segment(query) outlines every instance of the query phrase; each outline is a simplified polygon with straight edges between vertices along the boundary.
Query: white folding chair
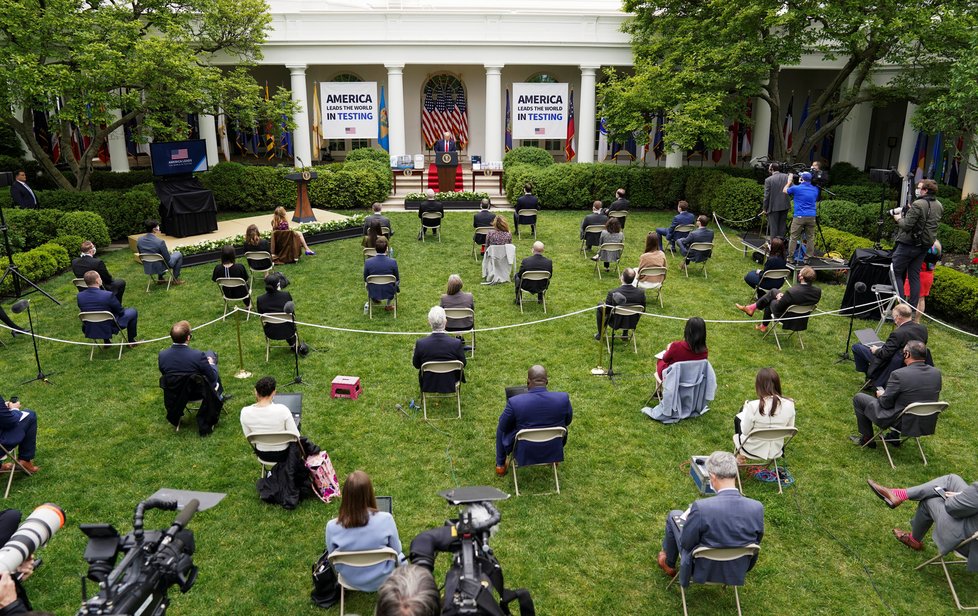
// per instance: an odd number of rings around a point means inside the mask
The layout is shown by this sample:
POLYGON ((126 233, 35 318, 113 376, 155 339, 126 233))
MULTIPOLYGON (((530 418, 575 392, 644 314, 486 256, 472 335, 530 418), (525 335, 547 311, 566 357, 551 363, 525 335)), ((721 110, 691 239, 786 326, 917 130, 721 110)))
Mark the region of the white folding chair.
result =
POLYGON ((265 477, 278 462, 267 460, 262 458, 262 450, 258 449, 259 445, 276 450, 284 449, 290 444, 299 440, 295 435, 284 432, 252 432, 245 436, 252 447, 260 464, 260 478, 265 477))
POLYGON ((881 313, 881 317, 875 330, 878 335, 883 325, 888 321, 893 322, 892 311, 895 306, 900 303, 900 294, 899 290, 903 285, 903 281, 897 282, 892 263, 888 268, 888 272, 890 283, 889 285, 879 284, 873 285, 869 288, 874 294, 880 308, 881 313))
MULTIPOLYGON (((371 567, 389 561, 393 561, 396 567, 398 563, 398 554, 393 548, 385 547, 371 550, 353 551, 335 551, 328 555, 328 559, 333 566, 340 565, 351 567, 371 567)), ((337 579, 341 587, 340 608, 340 616, 345 616, 345 590, 363 592, 347 582, 337 568, 337 579)))
POLYGON ((0 474, 5 473, 9 473, 4 495, 4 499, 8 498, 12 485, 15 473, 19 471, 30 477, 33 473, 23 466, 17 456, 13 453, 14 447, 8 448, 0 444, 0 452, 3 452, 0 456, 0 462, 9 458, 12 467, 7 471, 0 471, 0 474))
MULTIPOLYGON (((229 303, 239 301, 244 301, 245 298, 237 297, 229 297, 229 291, 232 289, 248 289, 248 298, 250 298, 250 287, 248 282, 241 278, 229 277, 221 277, 215 280, 221 291, 224 302, 224 312, 223 317, 227 316, 229 303)), ((250 319, 250 310, 246 316, 246 321, 250 319)))
POLYGON ((970 550, 978 549, 978 532, 974 532, 971 536, 966 538, 959 543, 949 552, 945 554, 940 553, 932 558, 917 566, 914 570, 919 570, 929 565, 940 565, 944 573, 957 609, 965 611, 978 610, 978 605, 970 606, 964 606, 961 602, 955 588, 947 566, 950 565, 963 565, 967 566, 968 562, 967 554, 960 552, 962 547, 968 546, 970 550))
POLYGON ((587 225, 584 230, 584 236, 581 240, 580 253, 586 255, 587 251, 586 244, 588 234, 599 234, 605 229, 605 225, 587 225))
POLYGON ((763 282, 770 280, 779 280, 779 286, 774 288, 780 288, 791 274, 790 269, 772 269, 770 270, 762 271, 758 283, 755 287, 751 297, 749 298, 748 303, 752 303, 761 297, 767 290, 763 286, 763 282))
MULTIPOLYGON (((754 557, 759 553, 760 545, 751 543, 742 547, 718 548, 713 548, 705 546, 699 546, 692 551, 693 565, 695 570, 696 559, 702 559, 723 562, 735 560, 745 557, 754 557)), ((738 589, 739 585, 733 585, 738 616, 742 616, 738 589)), ((684 616, 688 616, 685 589, 680 585, 684 616)), ((669 586, 678 579, 678 573, 670 581, 669 586)), ((707 582, 704 584, 715 585, 724 585, 714 582, 707 582)))
POLYGON ((887 443, 889 439, 885 438, 885 434, 890 431, 901 434, 897 446, 911 438, 915 440, 924 465, 927 466, 927 460, 921 445, 920 438, 927 435, 912 437, 903 435, 899 427, 904 417, 908 416, 915 416, 919 418, 925 418, 940 414, 948 407, 948 403, 943 401, 936 402, 919 402, 908 404, 893 421, 890 427, 880 428, 868 442, 863 444, 864 448, 871 442, 878 440, 882 443, 892 469, 896 469, 887 443))
MULTIPOLYGON (((268 362, 272 339, 265 332, 265 325, 294 324, 293 315, 288 313, 267 313, 259 315, 262 324, 266 342, 266 363, 268 362)), ((297 353, 300 343, 297 327, 295 328, 294 335, 296 339, 295 349, 292 351, 297 353)), ((292 349, 290 345, 274 345, 292 349)), ((287 341, 291 336, 287 338, 275 339, 287 341)))
POLYGON ((663 276, 663 280, 654 287, 639 287, 646 289, 647 292, 653 290, 657 293, 657 298, 660 304, 660 308, 664 307, 662 296, 662 291, 667 273, 667 268, 663 266, 648 266, 640 269, 637 276, 640 280, 644 276, 663 276))
POLYGON ((472 256, 478 262, 481 249, 485 244, 476 242, 474 240, 475 235, 482 235, 484 236, 493 230, 493 226, 483 226, 475 228, 473 239, 472 256))
POLYGON ((682 268, 687 278, 688 278, 688 268, 691 263, 697 263, 702 264, 704 277, 708 279, 707 268, 707 264, 710 258, 710 256, 701 261, 693 262, 689 260, 691 253, 698 252, 711 252, 714 246, 713 242, 692 242, 687 249, 687 254, 682 263, 682 268))
POLYGON ((253 282, 257 274, 261 274, 262 278, 266 277, 268 273, 274 269, 274 265, 271 253, 267 251, 247 251, 243 255, 248 265, 251 275, 249 278, 249 294, 250 296, 253 288, 253 282), (255 267, 255 264, 263 265, 267 262, 268 268, 255 267))
MULTIPOLYGON (((459 360, 449 360, 445 361, 436 361, 424 362, 421 367, 422 377, 425 373, 444 374, 464 370, 464 364, 459 360)), ((423 418, 428 421, 426 405, 427 397, 452 397, 451 393, 446 394, 434 392, 425 392, 423 387, 421 391, 422 396, 423 418)), ((456 398, 458 412, 457 419, 461 419, 461 406, 460 397, 461 375, 455 383, 454 397, 456 398)))
POLYGON ((394 308, 394 318, 397 319, 397 297, 398 295, 396 291, 397 277, 391 274, 385 274, 381 275, 371 275, 366 277, 365 282, 365 288, 367 292, 368 315, 372 320, 372 314, 373 302, 369 295, 369 285, 391 285, 395 290, 394 296, 392 304, 394 308))
MULTIPOLYGON (((798 429, 790 426, 783 428, 756 428, 747 434, 741 435, 740 444, 733 453, 737 456, 742 456, 753 461, 748 463, 738 463, 738 468, 753 467, 761 467, 768 468, 773 462, 779 490, 779 494, 783 494, 781 478, 779 473, 778 460, 783 458, 785 448, 790 440, 797 435, 798 429), (780 447, 776 454, 769 458, 758 457, 745 448, 748 443, 755 446, 762 444, 780 443, 780 447)), ((739 471, 737 477, 738 488, 743 492, 739 471)))
POLYGON ((628 215, 628 210, 616 210, 614 211, 609 211, 607 214, 609 218, 617 218, 621 224, 624 229, 625 222, 628 215))
MULTIPOLYGON (((773 333, 778 349, 782 350, 781 344, 777 332, 777 325, 784 327, 782 320, 789 318, 793 321, 800 317, 810 315, 815 309, 817 305, 790 305, 780 317, 773 317, 772 321, 762 339, 773 333)), ((801 330, 790 330, 791 332, 786 339, 790 339, 793 335, 797 334, 801 349, 804 350, 804 346, 801 334, 801 330)))
MULTIPOLYGON (((540 270, 530 270, 523 273, 520 279, 520 285, 518 297, 521 314, 523 313, 523 296, 524 292, 530 292, 524 290, 522 285, 524 281, 539 281, 550 280, 552 276, 551 272, 540 270)), ((540 292, 543 298, 542 302, 544 313, 547 314, 546 301, 546 293, 549 288, 549 283, 547 288, 540 292)))
MULTIPOLYGON (((518 220, 523 217, 531 217, 535 220, 531 224, 531 228, 533 233, 533 238, 536 239, 536 225, 538 213, 538 209, 523 209, 518 213, 516 215, 518 220)), ((516 225, 518 230, 518 238, 522 239, 521 231, 519 229, 519 225, 516 225)))
MULTIPOLYGON (((530 443, 543 443, 558 439, 564 440, 567 430, 565 427, 548 427, 546 428, 524 429, 518 431, 515 437, 513 451, 511 455, 511 464, 513 472, 514 484, 516 495, 520 495, 518 484, 517 471, 516 452, 521 442, 530 443)), ((542 462, 540 463, 524 466, 531 466, 552 465, 554 476, 555 481, 556 493, 560 494, 557 466, 559 462, 542 462)))
POLYGON ((381 226, 381 234, 383 235, 389 239, 391 235, 391 231, 389 227, 387 226, 381 226))
MULTIPOLYGON (((617 272, 620 276, 620 265, 619 265, 624 249, 624 243, 620 242, 607 242, 601 244, 598 248, 598 254, 599 256, 601 251, 617 252, 618 254, 617 258, 609 261, 609 263, 614 263, 617 272)), ((600 257, 594 261, 594 271, 599 274, 599 279, 602 279, 601 270, 598 265, 601 260, 600 257)))
POLYGON ((466 320, 471 319, 473 324, 471 329, 465 330, 448 330, 448 334, 465 336, 469 334, 472 334, 471 353, 470 357, 474 357, 475 347, 475 312, 473 308, 457 307, 451 308, 444 308, 449 326, 452 321, 466 320))
POLYGON ((72 278, 72 282, 78 291, 86 290, 89 286, 85 283, 84 278, 72 278))
MULTIPOLYGON (((614 322, 615 317, 627 317, 645 314, 645 307, 638 304, 628 305, 613 306, 610 311, 608 317, 605 322, 605 330, 602 332, 606 342, 606 346, 609 353, 611 352, 611 345, 613 344, 614 332, 619 330, 609 326, 614 322), (611 333, 606 333, 610 327, 611 333)), ((630 330, 629 337, 633 343, 633 350, 637 355, 637 343, 636 338, 637 322, 636 327, 630 330)))
MULTIPOLYGON (((691 232, 696 228, 694 224, 688 224, 684 225, 677 225, 673 230, 673 234, 678 233, 683 233, 687 235, 691 232)), ((670 252, 674 255, 675 253, 674 242, 669 242, 669 248, 670 252)), ((677 238, 676 242, 677 241, 682 238, 677 238)))
MULTIPOLYGON (((123 343, 128 342, 125 329, 120 326, 114 314, 108 311, 84 311, 79 313, 79 318, 82 323, 94 323, 92 324, 111 322, 114 326, 121 337, 123 343)), ((90 361, 93 361, 94 351, 96 346, 92 344, 90 354, 90 361)), ((117 359, 121 359, 123 344, 119 344, 119 351, 117 359)), ((92 340, 100 340, 100 338, 88 338, 92 340)))
POLYGON ((368 247, 364 247, 362 250, 362 254, 364 261, 369 258, 378 255, 376 248, 368 247))
POLYGON ((432 231, 432 233, 437 234, 438 240, 441 243, 440 227, 443 214, 439 212, 425 212, 421 214, 421 223, 422 227, 420 231, 422 242, 425 242, 425 229, 432 231), (433 221, 437 221, 438 225, 425 225, 424 220, 433 221))
MULTIPOLYGON (((165 268, 164 276, 167 280, 167 290, 169 290, 173 277, 172 271, 167 261, 159 253, 137 253, 137 257, 141 263, 151 263, 158 262, 163 264, 165 268)), ((156 274, 148 274, 148 282, 146 292, 150 292, 150 288, 154 283, 156 274)))

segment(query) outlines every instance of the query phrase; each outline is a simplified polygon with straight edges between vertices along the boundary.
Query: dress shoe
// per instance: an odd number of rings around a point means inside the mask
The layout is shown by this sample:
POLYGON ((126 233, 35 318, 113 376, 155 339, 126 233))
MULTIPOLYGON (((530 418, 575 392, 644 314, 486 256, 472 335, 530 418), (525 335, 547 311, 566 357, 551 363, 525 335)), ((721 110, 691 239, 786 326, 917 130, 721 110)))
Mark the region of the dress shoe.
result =
POLYGON ((766 333, 769 327, 763 324, 756 324, 754 328, 759 331, 763 333, 766 333))
POLYGON ((174 279, 171 284, 177 286, 185 284, 186 281, 182 279, 174 279))
POLYGON ((913 550, 918 551, 924 550, 922 542, 914 538, 911 533, 900 529, 894 528, 892 532, 899 541, 913 550))
POLYGON ((657 561, 659 568, 670 578, 676 576, 676 569, 668 565, 666 553, 663 550, 658 553, 657 561))
POLYGON ((40 471, 41 469, 30 461, 26 460, 18 460, 20 466, 27 470, 29 473, 34 474, 40 471))
POLYGON ((384 308, 385 311, 394 311, 395 307, 393 305, 389 304, 386 304, 384 308))
POLYGON ((508 468, 508 462, 504 462, 503 466, 496 466, 495 471, 496 475, 500 477, 504 476, 507 472, 508 468))
POLYGON ((736 308, 741 311, 748 315, 746 316, 752 317, 755 311, 755 308, 751 308, 750 306, 746 306, 738 304, 735 304, 736 308))
POLYGON ((866 479, 869 486, 877 496, 885 502, 889 508, 893 509, 900 505, 903 501, 903 499, 898 498, 890 489, 881 485, 869 478, 866 479))
POLYGON ((854 435, 850 435, 849 440, 854 444, 861 447, 865 445, 868 449, 876 449, 877 446, 875 441, 870 439, 871 438, 864 437, 860 434, 856 434, 854 435))
POLYGON ((139 345, 139 341, 134 339, 134 340, 130 341, 128 345, 127 344, 128 348, 132 349, 136 349, 139 345))

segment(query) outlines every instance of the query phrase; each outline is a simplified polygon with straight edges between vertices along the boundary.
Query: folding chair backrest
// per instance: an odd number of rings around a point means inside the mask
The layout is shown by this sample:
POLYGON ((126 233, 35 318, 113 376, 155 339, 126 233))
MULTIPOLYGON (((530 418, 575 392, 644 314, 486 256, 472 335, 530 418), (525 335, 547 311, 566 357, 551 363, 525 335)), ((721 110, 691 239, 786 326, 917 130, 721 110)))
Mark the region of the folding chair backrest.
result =
POLYGON ((917 402, 907 405, 901 414, 908 415, 912 415, 920 417, 928 417, 932 415, 939 414, 948 408, 948 402, 938 401, 940 402, 917 402))
POLYGON ((684 225, 677 225, 674 230, 674 233, 689 233, 695 230, 695 224, 686 224, 684 225))
POLYGON ((481 227, 477 227, 475 230, 475 234, 480 235, 485 235, 492 231, 495 227, 487 226, 483 226, 481 227))
POLYGON ((619 254, 619 259, 624 247, 624 243, 618 242, 608 242, 600 245, 599 247, 599 251, 618 252, 619 254))
POLYGON ((376 248, 368 247, 363 247, 362 251, 364 259, 378 255, 376 248))
POLYGON ((628 214, 628 210, 616 210, 614 211, 609 211, 608 214, 609 218, 617 218, 622 219, 626 218, 628 214))
POLYGON ((548 280, 552 277, 552 273, 547 271, 539 270, 531 270, 523 273, 521 277, 521 282, 527 280, 537 281, 548 280))
POLYGON ((646 276, 667 276, 668 271, 666 267, 660 266, 649 266, 643 268, 639 270, 638 275, 639 278, 646 276))
MULTIPOLYGON (((281 432, 254 432, 247 435, 248 442, 254 447, 261 445, 272 448, 278 448, 298 441, 298 438, 292 434, 281 432)), ((259 450, 259 458, 261 452, 259 450)))
POLYGON ((462 361, 458 360, 447 360, 445 361, 432 361, 423 363, 421 367, 421 372, 424 373, 426 372, 440 374, 444 374, 456 371, 460 371, 464 369, 464 365, 462 361))
POLYGON ((788 443, 798 432, 797 428, 791 427, 786 427, 782 428, 757 428, 746 434, 741 436, 741 448, 745 448, 745 444, 749 442, 755 446, 760 442, 767 443, 774 443, 781 442, 781 450, 777 457, 779 457, 788 443))
POLYGON ((391 274, 379 274, 377 275, 371 275, 366 277, 365 284, 380 285, 395 284, 397 281, 397 277, 391 274))
POLYGON ((439 220, 443 217, 442 213, 438 212, 424 212, 421 216, 422 219, 431 220, 439 220))
POLYGON ((714 561, 723 562, 735 560, 747 556, 753 557, 758 554, 760 548, 758 544, 750 544, 740 547, 732 547, 720 548, 701 546, 694 548, 692 555, 694 559, 701 558, 714 561))
MULTIPOLYGON (((286 313, 263 313, 260 317, 265 337, 271 340, 290 340, 296 333, 294 328, 290 328, 288 333, 282 332, 276 335, 270 335, 269 329, 264 326, 271 325, 293 325, 293 315, 286 313)), ((275 334, 274 329, 271 333, 275 334)))
POLYGON ((537 209, 524 209, 519 210, 518 215, 521 217, 535 217, 539 214, 537 209))
POLYGON ((802 316, 811 314, 815 309, 817 305, 808 305, 797 304, 791 305, 784 311, 781 318, 789 316, 802 316))
POLYGON ((243 298, 229 298, 227 294, 227 290, 235 288, 248 288, 248 282, 241 278, 230 277, 230 278, 221 277, 216 280, 216 282, 221 289, 225 299, 239 300, 243 298))
POLYGON ((391 231, 389 227, 385 226, 381 226, 381 234, 385 236, 385 237, 389 237, 391 235, 391 231))
POLYGON ((444 308, 447 321, 474 319, 475 313, 473 308, 455 307, 453 308, 444 308))
POLYGON ((162 255, 158 253, 138 253, 137 255, 141 262, 145 263, 150 262, 160 262, 169 267, 162 255))
POLYGON ((352 551, 335 551, 328 555, 328 559, 334 566, 338 564, 353 567, 369 567, 380 564, 387 561, 393 561, 396 563, 398 559, 398 554, 393 548, 387 547, 372 550, 352 551))
POLYGON ((262 272, 269 271, 274 268, 271 266, 266 269, 255 267, 255 263, 263 264, 264 261, 271 262, 271 253, 266 251, 249 251, 244 253, 244 257, 248 263, 250 269, 254 272, 262 272))
POLYGON ((562 439, 566 436, 567 430, 565 427, 549 427, 545 428, 523 429, 518 431, 515 437, 516 442, 524 441, 535 443, 541 443, 550 441, 558 438, 562 439))
POLYGON ((85 283, 84 278, 74 278, 72 281, 73 285, 77 288, 78 291, 85 290, 89 286, 85 283))
POLYGON ((585 234, 600 233, 605 229, 605 225, 587 225, 584 230, 585 234))
POLYGON ((693 252, 705 252, 712 251, 714 246, 713 242, 694 242, 689 245, 688 251, 693 252))
POLYGON ((90 311, 86 312, 80 312, 79 317, 82 322, 91 323, 100 323, 112 321, 116 327, 119 327, 114 314, 109 311, 90 311))
POLYGON ((791 274, 790 270, 786 269, 770 269, 762 272, 758 285, 759 288, 765 280, 781 280, 782 284, 791 274))
POLYGON ((613 306, 611 312, 612 316, 619 316, 623 317, 639 315, 645 313, 645 307, 637 304, 633 305, 623 305, 613 306))

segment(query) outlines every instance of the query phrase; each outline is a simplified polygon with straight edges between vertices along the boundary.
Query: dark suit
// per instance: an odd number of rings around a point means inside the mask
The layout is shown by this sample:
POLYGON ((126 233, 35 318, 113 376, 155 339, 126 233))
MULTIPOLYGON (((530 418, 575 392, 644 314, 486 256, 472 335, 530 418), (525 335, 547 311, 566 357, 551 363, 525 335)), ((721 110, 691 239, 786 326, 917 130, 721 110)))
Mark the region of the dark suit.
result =
POLYGON ((783 190, 789 179, 788 173, 776 172, 764 180, 763 210, 767 216, 768 234, 772 237, 779 237, 784 238, 787 234, 786 217, 790 204, 790 200, 783 190))
POLYGON ((444 218, 444 207, 440 202, 433 200, 426 200, 419 205, 418 216, 422 222, 422 233, 426 232, 428 227, 440 226, 442 220, 427 220, 421 217, 424 213, 433 212, 439 212, 444 218))
MULTIPOLYGON (((608 292, 605 301, 605 306, 632 305, 646 306, 646 295, 645 290, 629 284, 622 285, 608 292)), ((599 336, 602 332, 602 326, 606 324, 613 330, 632 330, 636 328, 641 316, 618 316, 611 320, 610 316, 612 308, 607 307, 598 307, 597 312, 597 324, 599 336)))
POLYGON ((30 188, 24 183, 15 180, 10 188, 11 197, 13 201, 18 207, 25 208, 37 208, 37 202, 36 196, 30 188))
POLYGON ((363 234, 366 235, 369 228, 375 221, 382 227, 386 227, 391 231, 387 236, 389 237, 393 235, 393 230, 391 224, 390 219, 380 214, 373 214, 366 217, 363 226, 363 234))
MULTIPOLYGON (((922 361, 918 361, 891 373, 884 392, 878 399, 865 393, 859 393, 852 399, 860 433, 867 439, 873 437, 873 424, 888 428, 906 406, 915 402, 935 402, 939 400, 942 383, 942 376, 939 369, 927 365, 922 361)), ((909 417, 902 420, 900 426, 894 426, 907 436, 918 436, 926 434, 932 434, 936 425, 936 416, 927 418, 909 417)))
MULTIPOLYGON (((766 324, 771 320, 772 316, 779 317, 792 305, 816 305, 821 298, 821 289, 813 285, 798 283, 782 293, 781 299, 776 299, 778 293, 782 292, 778 289, 773 289, 764 294, 756 303, 756 307, 764 311, 763 323, 766 324)), ((808 318, 793 319, 782 324, 784 328, 790 331, 803 331, 807 328, 808 318)))
MULTIPOLYGON (((496 215, 487 209, 478 211, 474 216, 473 221, 473 228, 486 227, 491 227, 496 215)), ((486 238, 485 234, 476 233, 473 237, 473 242, 479 244, 485 244, 486 238)))
MULTIPOLYGON (((625 198, 620 198, 612 202, 608 208, 606 208, 605 213, 617 211, 623 211, 627 212, 629 210, 630 204, 629 200, 625 198)), ((625 218, 618 219, 621 223, 622 229, 624 229, 626 220, 625 218)))
MULTIPOLYGON (((932 537, 941 554, 946 554, 956 547, 960 542, 978 532, 978 481, 969 484, 958 475, 950 474, 932 480, 923 484, 906 488, 907 495, 910 500, 918 501, 918 508, 912 520, 912 533, 914 537, 922 540, 930 528, 934 526, 932 537), (934 487, 943 487, 946 491, 958 493, 947 500, 937 497, 934 487)), ((967 570, 978 573, 978 544, 971 543, 960 549, 967 558, 967 570)))
POLYGON ((513 232, 518 232, 520 224, 530 225, 534 233, 537 220, 537 215, 523 216, 520 215, 520 211, 524 209, 530 209, 539 210, 539 201, 537 197, 529 193, 525 193, 517 199, 517 203, 515 204, 514 221, 515 228, 513 232))
POLYGON ((74 275, 78 278, 83 278, 88 271, 96 271, 99 275, 102 281, 102 288, 110 291, 114 293, 121 304, 126 286, 126 281, 122 279, 113 279, 102 260, 83 253, 80 257, 76 258, 72 261, 71 266, 74 275))
MULTIPOLYGON (((179 251, 169 252, 164 241, 153 233, 148 233, 137 239, 137 249, 139 253, 155 253, 161 255, 168 264, 172 272, 174 278, 179 278, 180 273, 183 261, 183 256, 179 251)), ((154 262, 152 263, 143 263, 144 271, 147 275, 153 275, 162 276, 166 270, 162 263, 154 262)))
POLYGON ((456 140, 450 140, 440 139, 435 142, 434 147, 434 151, 438 153, 455 151, 458 149, 456 140))
POLYGON ((593 213, 586 216, 582 221, 580 229, 580 239, 585 240, 586 249, 589 249, 600 244, 600 232, 595 232, 585 233, 586 227, 596 225, 604 226, 608 220, 608 216, 603 213, 593 213))
POLYGON ((686 262, 700 262, 708 260, 712 255, 712 251, 696 251, 691 254, 687 255, 689 248, 693 243, 702 242, 713 242, 714 238, 714 233, 710 228, 702 227, 694 230, 677 242, 682 255, 687 257, 686 262))
POLYGON ((541 301, 543 292, 548 289, 550 280, 537 281, 533 280, 522 283, 521 279, 523 274, 528 271, 545 271, 553 273, 553 269, 552 260, 540 254, 535 253, 530 256, 523 259, 514 280, 517 299, 519 297, 521 288, 530 293, 536 293, 541 301))
MULTIPOLYGON (((572 421, 572 409, 568 394, 564 392, 552 392, 543 387, 533 387, 526 393, 513 396, 508 399, 505 407, 498 421, 496 433, 496 466, 503 466, 507 455, 513 450, 516 433, 523 429, 554 427, 568 427, 572 421)), ((517 453, 517 465, 521 466, 564 461, 563 448, 567 437, 561 441, 555 440, 542 443, 522 443, 517 453)))
POLYGON ((393 275, 397 280, 393 286, 387 284, 383 285, 368 285, 368 294, 371 300, 377 301, 394 299, 399 289, 399 274, 397 262, 385 254, 379 254, 367 259, 364 264, 363 276, 365 281, 368 276, 377 275, 393 275))
MULTIPOLYGON (((116 297, 111 291, 90 287, 79 292, 77 296, 77 303, 80 311, 84 312, 99 311, 108 311, 114 315, 120 327, 126 327, 128 339, 131 343, 137 339, 137 310, 133 308, 124 308, 116 297)), ((83 323, 83 331, 86 338, 109 340, 118 330, 112 323, 108 322, 100 323, 83 323)))
POLYGON ((0 396, 0 443, 9 450, 18 449, 18 458, 29 461, 34 459, 36 450, 37 422, 36 414, 30 410, 22 410, 28 415, 22 419, 22 411, 17 409, 9 409, 5 400, 0 396))
MULTIPOLYGON (((283 313, 285 304, 293 300, 289 292, 285 291, 274 291, 267 292, 257 298, 257 306, 258 312, 262 314, 271 313, 283 313)), ((296 340, 296 333, 295 328, 292 323, 277 323, 263 326, 265 334, 268 338, 275 340, 287 340, 290 346, 295 346, 296 340)))
POLYGON ((733 585, 742 585, 747 572, 754 566, 757 558, 743 557, 736 560, 724 562, 700 561, 693 567, 692 551, 699 546, 716 547, 741 547, 752 543, 760 544, 764 533, 764 506, 758 501, 745 497, 735 488, 720 490, 714 497, 694 501, 681 530, 672 519, 683 513, 677 510, 671 511, 667 517, 663 549, 666 553, 667 564, 675 567, 676 557, 680 556, 679 584, 687 587, 691 579, 698 583, 712 582, 733 585))
POLYGON ((869 347, 860 343, 854 344, 852 350, 857 371, 865 373, 867 378, 873 379, 875 386, 882 386, 887 382, 889 375, 895 368, 891 368, 891 360, 901 355, 903 348, 909 341, 916 340, 927 343, 928 333, 926 326, 909 321, 893 329, 883 345, 874 354, 870 351, 869 347))
POLYGON ((430 373, 422 374, 420 369, 425 362, 458 360, 465 364, 466 359, 462 341, 443 332, 434 332, 428 336, 416 341, 413 357, 413 366, 419 370, 419 381, 422 391, 430 393, 454 393, 457 382, 465 380, 463 371, 454 371, 449 373, 439 374, 430 373))
POLYGON ((696 223, 696 215, 688 211, 679 212, 673 219, 669 228, 657 228, 656 231, 659 238, 660 246, 664 251, 666 247, 666 240, 669 240, 674 249, 677 240, 685 237, 689 233, 684 231, 680 232, 675 231, 676 227, 682 225, 691 225, 696 223))
POLYGON ((186 344, 174 344, 168 348, 161 351, 158 356, 158 368, 163 376, 180 375, 189 375, 198 374, 204 377, 219 397, 223 397, 223 388, 219 375, 217 363, 217 354, 212 351, 205 352, 191 348, 186 344), (214 359, 213 366, 208 360, 208 356, 214 359))

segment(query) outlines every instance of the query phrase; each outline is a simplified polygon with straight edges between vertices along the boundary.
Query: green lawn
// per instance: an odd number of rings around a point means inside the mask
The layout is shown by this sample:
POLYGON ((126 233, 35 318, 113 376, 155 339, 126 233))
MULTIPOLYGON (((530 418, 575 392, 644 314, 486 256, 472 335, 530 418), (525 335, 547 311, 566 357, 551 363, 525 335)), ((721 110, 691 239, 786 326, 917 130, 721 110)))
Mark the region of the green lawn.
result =
MULTIPOLYGON (((391 494, 404 550, 416 533, 440 523, 452 513, 435 492, 458 485, 489 484, 512 492, 512 477, 497 479, 492 471, 495 424, 504 404, 504 386, 523 383, 528 366, 542 362, 550 373, 551 389, 569 391, 575 415, 561 472, 561 495, 527 495, 502 502, 503 524, 492 542, 510 585, 530 588, 542 615, 677 613, 680 599, 655 565, 666 510, 686 507, 698 495, 683 465, 691 455, 731 448, 732 417, 753 394, 755 370, 772 364, 780 371, 786 394, 796 400, 800 433, 791 449, 789 465, 798 483, 779 497, 776 486, 747 480, 746 492, 766 505, 766 532, 759 561, 741 595, 746 613, 950 613, 952 605, 940 569, 912 570, 935 549, 913 554, 891 537, 890 527, 906 526, 912 507, 890 512, 865 486, 866 475, 891 485, 908 485, 951 472, 978 479, 972 416, 975 397, 974 340, 932 325, 930 339, 950 407, 936 437, 924 441, 930 464, 925 468, 911 445, 896 451, 897 470, 891 470, 882 451, 859 451, 846 438, 856 430, 850 398, 863 380, 850 364, 834 363, 845 343, 848 321, 835 315, 812 319, 802 352, 794 339, 781 352, 747 323, 709 325, 708 341, 720 388, 706 416, 666 427, 638 413, 653 384, 654 354, 682 334, 683 320, 645 319, 639 330, 639 355, 619 346, 614 384, 589 372, 600 361, 592 310, 577 316, 481 334, 462 392, 463 419, 426 423, 407 404, 420 396, 410 357, 415 337, 305 329, 302 335, 316 351, 301 360, 305 397, 303 432, 329 452, 341 478, 358 467, 370 473, 379 494, 391 494), (329 399, 329 383, 338 374, 360 376, 366 391, 358 401, 329 399)), ((284 383, 292 378, 292 356, 278 348, 266 365, 261 329, 254 318, 241 326, 245 365, 256 377, 238 381, 235 328, 231 320, 195 332, 193 346, 218 350, 226 389, 235 396, 215 434, 202 440, 188 422, 178 434, 165 421, 155 359, 164 341, 124 352, 122 362, 106 351, 89 363, 87 348, 40 341, 40 356, 53 384, 18 385, 35 374, 30 338, 16 338, 0 351, 4 395, 18 395, 39 414, 39 476, 17 479, 7 505, 27 511, 48 500, 62 505, 70 521, 42 553, 46 564, 27 585, 37 608, 70 615, 78 608, 85 540, 77 524, 103 521, 129 532, 134 505, 162 486, 228 493, 221 505, 194 518, 201 577, 190 593, 173 597, 172 614, 315 614, 308 600, 311 566, 323 549, 323 529, 339 506, 309 500, 292 512, 259 502, 254 487, 259 467, 240 431, 236 411, 251 401, 254 379, 268 373, 284 383)), ((395 249, 402 277, 398 320, 383 311, 370 322, 363 314, 362 260, 356 239, 315 246, 318 255, 281 269, 290 279, 300 321, 384 332, 427 330, 426 312, 437 303, 449 273, 459 273, 476 298, 478 327, 534 322, 545 316, 534 302, 522 316, 513 304, 512 286, 479 286, 480 266, 470 257, 472 213, 448 213, 442 242, 415 242, 416 215, 393 214, 395 249)), ((111 272, 130 281, 125 304, 139 309, 140 338, 165 337, 172 322, 185 317, 197 325, 221 315, 222 303, 208 265, 185 269, 186 286, 144 292, 145 276, 126 251, 105 255, 111 272)), ((733 305, 749 296, 741 277, 754 264, 719 237, 707 280, 694 267, 686 280, 672 258, 660 315, 744 320, 733 305)), ((582 213, 544 212, 539 231, 555 264, 547 316, 556 317, 598 303, 616 283, 612 277, 599 281, 578 251, 577 229, 582 213)), ((62 301, 60 308, 34 295, 39 334, 82 341, 70 276, 63 275, 42 285, 62 301)), ((648 230, 667 223, 668 214, 632 214, 627 222, 625 262, 635 264, 648 230)), ((688 598, 694 615, 734 610, 733 592, 696 586, 688 598)), ((520 472, 526 493, 552 490, 550 470, 538 468, 520 472)), ((974 577, 957 572, 963 601, 978 602, 974 577)), ((824 285, 822 310, 838 309, 843 287, 824 285)), ((372 596, 356 594, 349 603, 351 613, 372 614, 372 596)), ((173 515, 154 511, 147 518, 147 528, 166 527, 173 515)), ((518 243, 518 258, 528 255, 532 238, 518 243)), ((435 414, 453 412, 447 402, 435 414)))

